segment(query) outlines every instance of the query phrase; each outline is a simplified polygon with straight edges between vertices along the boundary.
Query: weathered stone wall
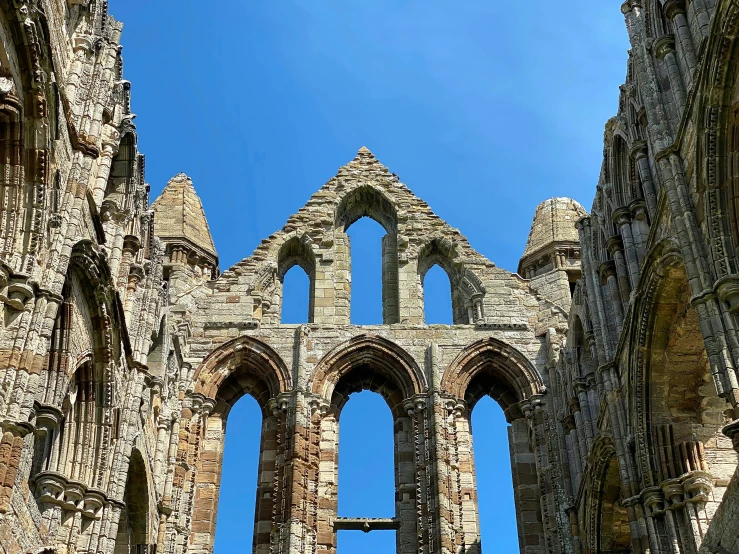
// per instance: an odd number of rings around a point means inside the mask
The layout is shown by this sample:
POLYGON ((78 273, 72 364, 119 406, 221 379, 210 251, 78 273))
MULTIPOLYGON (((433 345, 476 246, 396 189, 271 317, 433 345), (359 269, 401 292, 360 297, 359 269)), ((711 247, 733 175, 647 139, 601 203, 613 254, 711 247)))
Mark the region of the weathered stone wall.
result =
POLYGON ((398 553, 479 553, 481 548, 470 412, 486 394, 499 402, 507 418, 521 553, 538 554, 739 552, 736 521, 739 378, 736 181, 739 2, 735 0, 629 0, 622 7, 632 46, 617 115, 606 124, 603 166, 590 215, 570 198, 550 199, 538 206, 517 275, 501 269, 475 251, 461 233, 440 219, 365 148, 250 256, 218 276, 218 255, 191 179, 179 173, 151 207, 120 54, 121 24, 110 17, 104 0, 12 0, 0 5, 0 337, 0 547, 4 552, 205 553, 213 549, 226 424, 231 406, 246 393, 257 399, 263 414, 253 552, 335 552, 338 529, 396 529, 398 553), (337 517, 338 433, 342 408, 351 394, 366 388, 384 396, 394 417, 396 514, 387 519, 337 517), (350 325, 351 273, 348 227, 365 215, 383 225, 383 326, 350 325), (427 271, 438 263, 450 277, 454 325, 424 325, 423 282, 427 271), (310 317, 304 325, 281 325, 282 279, 297 264, 310 277, 310 317))

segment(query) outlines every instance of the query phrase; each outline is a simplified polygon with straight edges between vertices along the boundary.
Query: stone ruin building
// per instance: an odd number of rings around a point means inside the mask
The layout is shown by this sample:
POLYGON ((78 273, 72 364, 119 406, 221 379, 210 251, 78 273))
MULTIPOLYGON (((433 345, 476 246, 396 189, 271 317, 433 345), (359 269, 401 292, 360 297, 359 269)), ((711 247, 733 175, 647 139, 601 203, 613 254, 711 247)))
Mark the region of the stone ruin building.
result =
POLYGON ((364 148, 248 258, 219 274, 217 252, 191 179, 176 175, 152 205, 130 106, 131 83, 123 79, 119 23, 107 14, 107 0, 1 0, 0 5, 0 469, 0 548, 3 553, 198 554, 212 553, 225 428, 230 407, 246 393, 257 399, 263 414, 253 553, 335 553, 338 529, 396 529, 398 554, 478 554, 480 543, 469 413, 480 397, 491 395, 507 417, 521 553, 530 554, 739 554, 739 332, 739 0, 629 0, 621 6, 632 45, 617 115, 606 123, 603 163, 590 215, 575 201, 557 197, 539 205, 517 275, 499 268, 476 251, 364 148), (337 517, 337 439, 341 410, 350 394, 366 388, 383 395, 394 417, 396 513, 390 520, 337 517), (350 326, 350 249, 346 228, 366 215, 383 225, 383 326, 350 326), (424 325, 423 283, 426 270, 439 264, 452 285, 454 325, 424 325), (281 325, 283 275, 296 264, 310 277, 310 323, 281 325))

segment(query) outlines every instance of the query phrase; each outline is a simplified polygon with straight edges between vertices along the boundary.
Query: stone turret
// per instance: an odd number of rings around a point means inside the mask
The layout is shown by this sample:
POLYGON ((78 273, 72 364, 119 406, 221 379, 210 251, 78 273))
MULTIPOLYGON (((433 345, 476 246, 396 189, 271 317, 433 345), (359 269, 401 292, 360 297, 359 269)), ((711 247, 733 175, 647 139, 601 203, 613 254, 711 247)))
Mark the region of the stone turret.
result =
POLYGON ((192 180, 181 172, 170 180, 160 196, 153 203, 155 233, 165 244, 165 276, 176 270, 188 269, 192 277, 208 279, 216 278, 218 271, 218 257, 201 202, 193 186, 192 180))
POLYGON ((531 229, 525 250, 518 267, 518 273, 525 278, 532 280, 531 286, 562 307, 568 309, 570 302, 570 296, 576 282, 581 276, 579 235, 574 223, 588 213, 578 202, 569 198, 560 197, 549 199, 541 203, 536 209, 531 229))

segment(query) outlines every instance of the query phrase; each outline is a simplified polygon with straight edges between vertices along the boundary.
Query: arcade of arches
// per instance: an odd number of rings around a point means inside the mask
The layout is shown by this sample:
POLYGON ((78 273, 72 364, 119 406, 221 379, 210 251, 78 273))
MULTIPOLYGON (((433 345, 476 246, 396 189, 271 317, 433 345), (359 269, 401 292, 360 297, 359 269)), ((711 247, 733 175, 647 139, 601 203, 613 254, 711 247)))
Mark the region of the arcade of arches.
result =
POLYGON ((0 324, 0 547, 3 553, 204 554, 213 552, 226 424, 232 406, 248 394, 263 412, 252 552, 259 554, 335 554, 338 531, 394 529, 398 554, 481 554, 470 413, 486 395, 499 404, 509 425, 509 446, 520 551, 524 554, 739 554, 739 369, 739 217, 737 213, 739 96, 739 0, 628 0, 621 5, 632 47, 616 114, 606 125, 603 163, 590 213, 569 198, 552 198, 538 205, 517 273, 503 270, 477 252, 460 232, 443 221, 365 147, 248 257, 222 273, 202 205, 189 176, 177 174, 152 204, 131 107, 131 83, 122 78, 121 24, 108 14, 108 0, 12 0, 0 2, 0 324), (394 422, 395 514, 381 519, 337 514, 338 420, 351 393, 370 390, 385 398, 394 422), (364 216, 382 226, 382 325, 351 325, 352 273, 348 228, 364 216), (426 325, 424 281, 435 265, 445 272, 450 284, 452 325, 426 325), (285 275, 296 266, 308 277, 305 323, 282 324, 285 275))

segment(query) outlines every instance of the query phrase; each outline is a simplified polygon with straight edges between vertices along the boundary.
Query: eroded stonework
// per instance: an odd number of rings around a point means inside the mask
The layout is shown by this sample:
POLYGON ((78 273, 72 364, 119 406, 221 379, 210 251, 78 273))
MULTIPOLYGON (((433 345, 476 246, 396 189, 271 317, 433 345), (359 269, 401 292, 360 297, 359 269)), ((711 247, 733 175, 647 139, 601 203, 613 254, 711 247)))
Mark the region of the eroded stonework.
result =
POLYGON ((191 179, 179 173, 150 207, 119 42, 122 25, 109 16, 105 0, 9 0, 0 5, 0 372, 0 548, 7 553, 210 553, 213 549, 225 430, 230 407, 246 393, 257 399, 263 414, 253 551, 260 554, 335 553, 337 530, 395 529, 398 554, 478 554, 481 550, 470 412, 486 394, 499 402, 509 423, 509 442, 521 553, 530 554, 739 554, 739 412, 738 263, 739 225, 735 186, 739 89, 738 0, 630 0, 622 6, 632 46, 617 115, 606 126, 603 166, 590 215, 573 200, 555 197, 538 206, 517 275, 499 268, 472 249, 463 235, 440 219, 365 148, 249 257, 219 275, 216 249, 191 179), (342 409, 351 394, 365 388, 383 395, 394 416, 396 511, 394 518, 337 517, 338 429, 342 409), (348 227, 364 216, 383 225, 383 326, 350 325, 351 275, 348 227), (443 267, 451 282, 454 325, 424 325, 423 278, 434 264, 443 267), (309 322, 301 325, 281 325, 283 277, 297 264, 310 278, 309 322))

